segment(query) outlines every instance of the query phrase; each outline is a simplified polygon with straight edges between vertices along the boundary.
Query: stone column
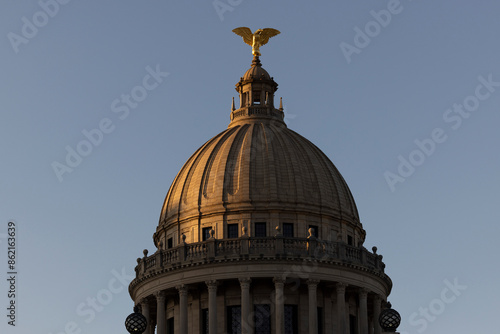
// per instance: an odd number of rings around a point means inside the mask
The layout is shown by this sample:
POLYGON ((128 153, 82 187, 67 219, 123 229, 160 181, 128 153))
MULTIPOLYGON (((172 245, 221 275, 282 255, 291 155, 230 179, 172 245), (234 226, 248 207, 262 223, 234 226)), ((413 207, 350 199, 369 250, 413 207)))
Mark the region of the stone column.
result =
POLYGON ((337 302, 338 324, 338 332, 341 334, 346 334, 346 328, 347 330, 346 321, 345 298, 345 290, 347 286, 345 283, 336 283, 337 302))
POLYGON ((209 298, 208 302, 209 306, 209 334, 217 334, 217 302, 216 298, 217 286, 217 281, 215 280, 211 280, 205 282, 208 288, 208 292, 209 298))
POLYGON ((166 321, 165 300, 165 293, 164 291, 160 291, 155 294, 157 302, 157 334, 166 334, 166 321))
POLYGON ((368 321, 367 302, 367 298, 368 290, 362 287, 359 291, 359 299, 360 307, 359 305, 360 311, 359 309, 360 319, 360 334, 368 334, 368 321))
POLYGON ((318 319, 317 312, 317 286, 319 282, 318 280, 308 280, 307 282, 308 286, 309 304, 309 333, 312 334, 317 334, 318 330, 317 317, 318 319))
POLYGON ((187 289, 185 285, 181 285, 177 287, 177 289, 179 293, 179 310, 180 308, 179 326, 180 334, 187 334, 188 332, 188 306, 187 293, 188 295, 187 289))
POLYGON ((280 277, 275 277, 273 280, 275 284, 275 308, 276 334, 284 334, 284 280, 280 277))
POLYGON ((375 295, 374 300, 374 307, 373 311, 374 313, 373 318, 374 334, 381 334, 381 328, 378 320, 381 312, 381 305, 382 299, 379 295, 375 295))
POLYGON ((146 318, 147 324, 146 330, 145 330, 144 334, 152 334, 151 329, 150 309, 149 304, 146 298, 142 299, 140 304, 141 306, 141 311, 142 315, 146 318))
POLYGON ((251 278, 240 278, 239 280, 241 288, 241 316, 242 334, 253 334, 253 321, 250 319, 251 315, 250 292, 249 291, 251 282, 251 278))

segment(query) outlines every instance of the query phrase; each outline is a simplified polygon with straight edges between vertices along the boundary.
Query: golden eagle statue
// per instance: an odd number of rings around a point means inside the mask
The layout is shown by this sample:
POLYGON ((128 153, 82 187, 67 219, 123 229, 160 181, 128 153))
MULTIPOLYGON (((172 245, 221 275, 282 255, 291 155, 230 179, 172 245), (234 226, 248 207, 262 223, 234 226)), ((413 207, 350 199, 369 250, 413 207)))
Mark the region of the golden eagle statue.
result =
POLYGON ((248 27, 241 27, 231 30, 236 34, 242 37, 245 43, 252 46, 252 54, 255 56, 260 56, 261 54, 259 50, 260 46, 262 46, 268 43, 269 38, 280 34, 280 31, 272 28, 258 29, 253 34, 248 27))

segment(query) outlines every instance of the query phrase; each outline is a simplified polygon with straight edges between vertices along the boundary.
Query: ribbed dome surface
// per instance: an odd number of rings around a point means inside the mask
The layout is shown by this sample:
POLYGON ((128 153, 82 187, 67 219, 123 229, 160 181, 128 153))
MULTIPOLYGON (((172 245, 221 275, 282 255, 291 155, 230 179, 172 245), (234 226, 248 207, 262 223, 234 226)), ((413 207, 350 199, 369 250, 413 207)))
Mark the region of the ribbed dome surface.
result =
POLYGON ((355 203, 346 183, 336 168, 324 153, 308 140, 286 127, 284 123, 265 120, 256 120, 238 125, 234 125, 208 141, 190 157, 176 177, 166 197, 159 222, 171 223, 192 217, 250 210, 254 212, 261 210, 286 210, 291 208, 307 215, 324 215, 350 223, 359 224, 359 219, 355 203))
POLYGON ((267 80, 271 80, 271 78, 269 74, 265 69, 260 66, 252 66, 251 68, 247 70, 243 77, 243 80, 262 79, 267 80))

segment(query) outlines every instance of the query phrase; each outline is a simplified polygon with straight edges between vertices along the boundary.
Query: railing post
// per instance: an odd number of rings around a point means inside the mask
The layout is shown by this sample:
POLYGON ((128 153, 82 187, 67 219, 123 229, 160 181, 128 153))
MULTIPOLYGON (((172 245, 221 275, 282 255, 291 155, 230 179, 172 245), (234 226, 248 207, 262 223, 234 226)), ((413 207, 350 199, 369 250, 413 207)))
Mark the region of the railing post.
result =
POLYGON ((317 246, 317 239, 313 234, 313 230, 311 227, 309 230, 309 235, 307 238, 307 244, 308 254, 310 257, 314 257, 315 255, 316 250, 317 246))
POLYGON ((135 267, 136 277, 137 279, 139 276, 139 275, 142 271, 141 262, 141 258, 137 258, 137 266, 135 267))
POLYGON ((364 247, 360 247, 361 255, 361 264, 363 265, 367 265, 366 256, 367 251, 364 247))
POLYGON ((160 269, 162 266, 162 250, 160 249, 159 248, 155 255, 155 265, 156 269, 160 269))
POLYGON ((339 252, 339 257, 341 260, 345 260, 346 258, 346 244, 342 241, 341 241, 337 243, 339 252))
POLYGON ((215 244, 216 246, 215 232, 212 228, 210 231, 210 239, 207 240, 207 255, 209 259, 214 259, 216 254, 215 244))
POLYGON ((240 249, 241 255, 248 255, 249 253, 249 237, 247 233, 247 228, 245 225, 242 229, 243 234, 242 235, 240 238, 240 249))
POLYGON ((179 246, 179 261, 182 262, 186 261, 187 247, 186 247, 187 245, 185 241, 186 239, 186 237, 183 233, 181 236, 181 242, 179 246))
POLYGON ((146 261, 148 253, 148 250, 146 249, 144 249, 143 252, 142 265, 141 272, 144 273, 146 272, 146 261))
POLYGON ((276 226, 275 245, 275 253, 276 255, 280 255, 284 254, 284 238, 280 230, 279 226, 276 226))
POLYGON ((377 255, 376 258, 376 268, 382 271, 383 273, 385 265, 382 262, 383 256, 381 255, 377 255))

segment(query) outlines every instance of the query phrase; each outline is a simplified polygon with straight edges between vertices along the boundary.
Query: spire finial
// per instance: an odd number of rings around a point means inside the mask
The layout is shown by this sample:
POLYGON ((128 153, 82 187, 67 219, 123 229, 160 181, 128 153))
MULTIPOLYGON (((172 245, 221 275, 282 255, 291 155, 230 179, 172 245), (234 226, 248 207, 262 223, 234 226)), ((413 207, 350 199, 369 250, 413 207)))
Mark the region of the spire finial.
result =
POLYGON ((232 111, 236 110, 235 105, 234 97, 232 97, 232 105, 231 109, 232 111))
POLYGON ((279 110, 282 111, 283 111, 283 106, 282 97, 280 97, 280 103, 279 110))
POLYGON ((262 65, 260 61, 259 56, 254 56, 252 62, 251 66, 253 67, 256 66, 261 67, 261 65, 262 65))

